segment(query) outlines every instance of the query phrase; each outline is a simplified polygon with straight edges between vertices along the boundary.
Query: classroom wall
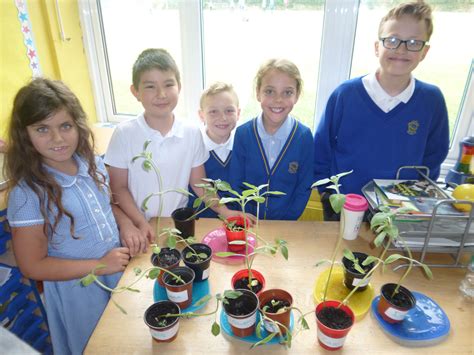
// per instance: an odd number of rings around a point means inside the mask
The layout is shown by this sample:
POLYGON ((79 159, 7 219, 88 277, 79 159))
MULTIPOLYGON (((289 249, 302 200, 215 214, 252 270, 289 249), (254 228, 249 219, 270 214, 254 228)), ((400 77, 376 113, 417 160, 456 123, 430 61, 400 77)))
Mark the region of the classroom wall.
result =
POLYGON ((66 41, 61 40, 55 0, 0 0, 0 7, 1 20, 0 29, 0 81, 1 85, 0 114, 0 137, 6 137, 7 122, 10 114, 14 97, 17 91, 32 78, 33 73, 29 66, 29 60, 23 38, 22 26, 18 17, 18 10, 15 3, 26 3, 42 75, 50 78, 64 81, 79 98, 91 122, 97 122, 96 113, 89 74, 83 45, 77 0, 58 0, 65 35, 70 39, 66 41))

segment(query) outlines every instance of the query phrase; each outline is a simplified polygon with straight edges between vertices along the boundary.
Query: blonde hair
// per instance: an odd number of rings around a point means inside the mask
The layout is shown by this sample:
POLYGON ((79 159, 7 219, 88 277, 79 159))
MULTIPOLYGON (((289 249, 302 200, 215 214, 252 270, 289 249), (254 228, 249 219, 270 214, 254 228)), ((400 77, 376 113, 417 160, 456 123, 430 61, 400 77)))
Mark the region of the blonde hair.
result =
POLYGON ((223 92, 228 92, 234 97, 235 101, 237 107, 239 107, 239 100, 237 95, 232 85, 222 82, 216 82, 212 84, 206 89, 205 89, 201 95, 200 102, 200 108, 203 109, 206 98, 216 95, 223 92))
POLYGON ((303 87, 303 81, 299 70, 296 65, 292 62, 288 60, 284 59, 271 59, 264 62, 260 67, 255 77, 256 91, 258 92, 261 87, 263 78, 269 71, 273 70, 277 70, 288 75, 296 81, 297 96, 299 96, 302 91, 303 87))
POLYGON ((424 21, 426 27, 427 35, 427 40, 429 40, 433 32, 432 10, 430 6, 421 0, 419 1, 411 2, 399 4, 399 5, 391 9, 381 20, 379 26, 379 32, 378 30, 379 37, 382 35, 383 27, 386 22, 393 19, 400 19, 403 15, 408 15, 419 21, 424 21))

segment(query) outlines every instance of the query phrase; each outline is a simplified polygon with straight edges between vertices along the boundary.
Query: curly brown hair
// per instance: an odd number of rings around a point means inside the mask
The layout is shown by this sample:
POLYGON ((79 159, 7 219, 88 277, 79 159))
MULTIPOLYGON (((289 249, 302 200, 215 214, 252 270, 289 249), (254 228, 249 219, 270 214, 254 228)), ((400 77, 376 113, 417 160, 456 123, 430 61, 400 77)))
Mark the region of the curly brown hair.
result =
POLYGON ((70 233, 74 239, 74 216, 63 207, 62 200, 62 188, 44 167, 41 156, 34 147, 27 132, 27 127, 40 121, 45 120, 59 111, 66 110, 73 120, 77 127, 79 137, 76 153, 88 162, 88 172, 98 187, 105 185, 105 176, 97 171, 94 152, 94 136, 87 123, 87 117, 78 99, 74 94, 63 82, 42 78, 36 78, 19 90, 14 100, 8 131, 8 147, 5 158, 5 171, 8 181, 10 190, 23 181, 39 198, 41 213, 44 219, 44 233, 52 237, 59 222, 65 214, 71 221, 70 233), (51 222, 47 213, 53 213, 55 206, 58 211, 51 222))

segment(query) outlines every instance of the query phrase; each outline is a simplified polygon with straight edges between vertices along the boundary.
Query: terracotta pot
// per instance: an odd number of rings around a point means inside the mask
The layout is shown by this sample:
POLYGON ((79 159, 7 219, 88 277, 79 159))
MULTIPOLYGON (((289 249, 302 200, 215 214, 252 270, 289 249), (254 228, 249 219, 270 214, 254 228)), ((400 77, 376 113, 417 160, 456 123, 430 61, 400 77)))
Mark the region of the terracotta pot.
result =
MULTIPOLYGON (((227 243, 235 241, 246 241, 246 230, 233 231, 229 229, 226 224, 224 224, 226 233, 227 243)), ((239 216, 230 217, 225 220, 229 223, 233 221, 237 225, 244 227, 244 218, 239 216)), ((241 252, 245 250, 245 244, 240 245, 236 245, 228 244, 229 251, 236 252, 241 252)), ((247 225, 249 225, 249 220, 247 220, 247 225)))
MULTIPOLYGON (((278 325, 280 331, 284 336, 286 333, 286 329, 289 329, 290 325, 291 308, 281 312, 274 312, 264 311, 263 309, 267 303, 273 300, 278 301, 282 301, 286 303, 286 307, 291 307, 293 302, 292 296, 286 291, 279 289, 270 289, 261 292, 258 297, 259 299, 259 309, 261 313, 265 314, 265 316, 284 325, 284 327, 278 325)), ((276 325, 268 321, 264 321, 264 325, 266 330, 271 333, 278 332, 276 325)))
POLYGON ((193 283, 195 276, 194 271, 187 267, 177 267, 171 270, 173 273, 181 277, 185 283, 183 284, 175 281, 173 275, 166 273, 163 276, 163 282, 165 286, 168 298, 170 300, 174 302, 179 305, 181 309, 186 308, 191 305, 192 301, 192 297, 193 283))
POLYGON ((172 318, 166 318, 168 323, 164 326, 160 326, 156 318, 161 315, 172 314, 180 314, 181 312, 180 307, 176 303, 169 301, 159 301, 150 306, 144 313, 144 320, 145 324, 149 327, 150 333, 155 341, 160 343, 165 342, 170 342, 174 340, 177 336, 179 328, 179 323, 180 317, 172 318))
POLYGON ((227 317, 228 322, 234 335, 238 337, 246 337, 252 335, 255 329, 257 315, 257 311, 259 303, 257 296, 251 291, 243 289, 238 289, 242 294, 241 296, 235 299, 228 299, 228 303, 224 304, 223 307, 227 317))
MULTIPOLYGON (((253 269, 251 269, 253 279, 257 279, 262 288, 258 289, 254 286, 252 286, 252 290, 251 291, 256 293, 258 295, 264 290, 265 286, 265 279, 261 273, 253 269)), ((249 272, 248 274, 248 269, 243 269, 238 271, 232 276, 231 283, 233 289, 240 288, 247 288, 246 286, 240 287, 235 285, 237 281, 244 278, 248 278, 249 272)))
POLYGON ((389 283, 383 285, 381 289, 381 294, 379 302, 377 306, 377 310, 380 315, 383 319, 389 323, 398 323, 402 322, 409 310, 415 306, 416 300, 414 296, 407 288, 400 286, 399 290, 394 300, 391 296, 397 284, 389 283), (402 300, 403 305, 399 303, 399 300, 402 300))
POLYGON ((195 212, 193 208, 187 207, 183 207, 185 208, 180 208, 173 211, 171 215, 175 225, 175 228, 181 232, 180 236, 183 238, 187 238, 195 235, 195 218, 188 220, 195 212))
MULTIPOLYGON (((158 266, 167 270, 170 270, 179 266, 179 263, 181 259, 181 253, 175 249, 171 249, 166 247, 161 249, 159 254, 152 254, 151 258, 151 262, 154 266, 158 266)), ((161 270, 157 278, 158 283, 162 286, 165 286, 162 279, 163 273, 161 270)))
POLYGON ((341 349, 343 345, 346 337, 352 326, 354 322, 354 312, 347 306, 343 305, 339 308, 343 312, 351 319, 350 325, 339 329, 332 328, 322 323, 320 319, 321 315, 320 313, 324 308, 328 307, 332 307, 336 308, 340 305, 340 301, 326 301, 318 304, 316 308, 316 315, 318 330, 318 341, 321 347, 328 350, 336 350, 341 349))
MULTIPOLYGON (((371 278, 370 275, 362 284, 361 282, 365 275, 351 268, 354 263, 348 259, 344 257, 342 259, 344 274, 344 284, 348 289, 353 290, 357 285, 361 286, 355 291, 358 292, 363 291, 367 288, 371 278)), ((362 263, 368 256, 367 254, 358 252, 353 252, 354 256, 359 260, 359 264, 367 273, 375 266, 374 262, 364 267, 362 263)))
POLYGON ((210 264, 211 259, 212 255, 212 249, 208 245, 200 243, 196 243, 191 245, 191 246, 197 254, 201 253, 205 253, 207 256, 207 258, 203 260, 194 260, 197 258, 193 257, 193 261, 186 260, 187 253, 191 251, 191 248, 188 246, 183 249, 181 253, 182 254, 182 258, 186 266, 192 269, 195 273, 195 277, 194 282, 198 282, 203 281, 209 278, 210 264))

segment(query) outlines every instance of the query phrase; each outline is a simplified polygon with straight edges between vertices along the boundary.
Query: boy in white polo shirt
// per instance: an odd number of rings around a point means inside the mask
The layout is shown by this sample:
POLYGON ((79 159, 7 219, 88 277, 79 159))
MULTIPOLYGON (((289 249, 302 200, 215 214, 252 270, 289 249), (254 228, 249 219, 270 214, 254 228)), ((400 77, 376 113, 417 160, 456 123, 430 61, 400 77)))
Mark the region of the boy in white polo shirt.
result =
MULTIPOLYGON (((158 182, 155 174, 145 171, 140 160, 133 162, 132 159, 143 151, 145 141, 151 141, 147 150, 152 152, 153 159, 161 174, 163 191, 178 188, 184 189, 201 182, 205 175, 204 164, 210 155, 205 148, 199 128, 176 119, 173 111, 177 104, 181 86, 179 70, 171 55, 165 49, 147 49, 140 54, 133 67, 133 83, 130 88, 132 93, 143 106, 145 111, 135 119, 119 124, 115 130, 106 152, 105 161, 109 168, 111 189, 115 200, 140 231, 128 246, 132 252, 146 251, 147 243, 155 238, 153 229, 148 222, 150 218, 157 216, 159 208, 159 198, 151 198, 148 203, 148 209, 144 214, 141 209, 142 202, 149 194, 158 192, 158 182)), ((174 209, 186 206, 187 196, 177 192, 167 192, 161 196, 163 205, 161 216, 170 216, 174 209)), ((225 217, 235 214, 224 206, 218 206, 213 209, 225 217)), ((203 194, 202 189, 192 188, 199 197, 203 194)))

